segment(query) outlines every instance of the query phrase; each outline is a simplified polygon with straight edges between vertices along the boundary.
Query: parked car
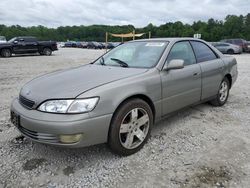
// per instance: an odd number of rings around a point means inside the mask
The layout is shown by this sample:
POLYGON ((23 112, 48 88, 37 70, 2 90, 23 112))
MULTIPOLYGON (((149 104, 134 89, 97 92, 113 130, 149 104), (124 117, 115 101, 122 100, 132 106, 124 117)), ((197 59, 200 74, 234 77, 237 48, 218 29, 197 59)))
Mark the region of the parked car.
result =
POLYGON ((88 42, 87 48, 92 49, 102 49, 102 45, 97 42, 93 41, 92 42, 88 42))
POLYGON ((67 41, 69 42, 65 42, 64 47, 77 47, 77 45, 75 41, 67 41))
POLYGON ((64 47, 65 43, 63 42, 57 42, 57 47, 61 48, 64 47))
POLYGON ((53 41, 39 41, 34 37, 24 36, 22 37, 17 37, 13 38, 6 43, 1 43, 0 46, 0 53, 2 57, 9 57, 13 54, 18 54, 37 53, 37 52, 40 53, 42 55, 51 55, 53 51, 58 50, 57 45, 57 43, 53 41))
POLYGON ((0 36, 0 43, 6 43, 7 41, 5 37, 4 36, 0 36))
POLYGON ((78 48, 82 48, 83 46, 82 47, 82 42, 76 42, 76 47, 78 48))
POLYGON ((241 54, 242 52, 242 48, 239 46, 233 44, 220 42, 215 42, 217 43, 213 43, 211 44, 221 52, 225 54, 241 54))
POLYGON ((106 44, 107 43, 102 43, 104 47, 105 50, 106 48, 107 45, 107 49, 113 49, 114 47, 113 43, 109 42, 106 44))
POLYGON ((130 155, 141 149, 148 139, 154 123, 169 115, 183 108, 208 101, 215 106, 223 106, 227 101, 230 91, 237 77, 237 63, 235 57, 225 56, 215 48, 202 40, 191 38, 164 38, 160 39, 147 39, 128 42, 115 48, 89 64, 67 70, 50 73, 32 80, 23 86, 18 97, 11 103, 11 121, 23 135, 37 142, 68 147, 80 147, 103 143, 107 143, 112 150, 121 155, 130 155))
POLYGON ((241 47, 243 51, 243 52, 247 52, 248 50, 248 49, 247 45, 246 40, 242 39, 225 39, 220 41, 223 42, 237 45, 241 47))
POLYGON ((248 51, 249 53, 250 51, 250 41, 247 41, 248 51))
POLYGON ((87 42, 81 42, 82 49, 83 48, 87 48, 88 44, 87 42))

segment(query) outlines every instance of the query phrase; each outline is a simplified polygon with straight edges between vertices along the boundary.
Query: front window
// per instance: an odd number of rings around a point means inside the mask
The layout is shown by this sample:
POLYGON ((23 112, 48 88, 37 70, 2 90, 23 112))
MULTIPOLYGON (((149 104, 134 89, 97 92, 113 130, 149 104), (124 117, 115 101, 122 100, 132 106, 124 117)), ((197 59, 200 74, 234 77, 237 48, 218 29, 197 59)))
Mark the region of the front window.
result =
POLYGON ((184 61, 184 66, 191 65, 196 63, 196 59, 191 46, 189 42, 187 41, 180 41, 182 42, 177 42, 172 48, 168 56, 167 63, 168 63, 172 60, 174 60, 179 59, 184 61))
POLYGON ((155 66, 158 62, 164 51, 164 50, 168 44, 168 42, 154 41, 149 41, 145 42, 132 42, 126 43, 117 47, 106 54, 100 58, 94 63, 96 64, 100 64, 112 66, 119 66, 139 68, 150 68, 155 66))

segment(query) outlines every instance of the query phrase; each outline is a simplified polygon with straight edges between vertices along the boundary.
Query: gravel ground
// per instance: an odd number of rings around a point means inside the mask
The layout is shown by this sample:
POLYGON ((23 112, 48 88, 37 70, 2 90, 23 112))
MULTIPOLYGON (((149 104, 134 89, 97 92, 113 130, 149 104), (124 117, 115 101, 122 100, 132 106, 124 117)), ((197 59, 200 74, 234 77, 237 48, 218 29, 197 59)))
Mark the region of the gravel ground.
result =
POLYGON ((76 66, 89 62, 99 56, 104 51, 98 50, 68 49, 61 49, 50 56, 19 56, 6 59, 0 57, 0 168, 0 187, 123 187, 238 187, 249 187, 250 183, 250 109, 249 95, 250 91, 250 55, 246 54, 234 56, 238 59, 239 78, 231 91, 228 103, 223 107, 217 108, 204 104, 190 108, 156 124, 152 131, 152 135, 149 141, 141 151, 131 156, 125 157, 119 157, 111 153, 105 144, 81 149, 67 149, 38 144, 22 137, 9 120, 9 107, 12 99, 17 96, 22 85, 34 77, 49 72, 76 66))

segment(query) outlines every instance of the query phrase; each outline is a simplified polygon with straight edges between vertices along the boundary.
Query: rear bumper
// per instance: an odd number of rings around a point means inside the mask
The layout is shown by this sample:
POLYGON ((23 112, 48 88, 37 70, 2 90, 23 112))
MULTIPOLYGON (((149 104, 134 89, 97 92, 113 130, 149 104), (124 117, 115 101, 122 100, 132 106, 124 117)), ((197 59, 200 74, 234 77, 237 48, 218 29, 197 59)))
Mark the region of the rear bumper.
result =
MULTIPOLYGON (((35 110, 29 110, 24 107, 16 99, 12 102, 11 109, 11 114, 13 117, 13 112, 18 118, 19 123, 15 123, 18 129, 24 136, 29 138, 37 142, 61 146, 70 147, 83 147, 103 143, 107 142, 108 136, 108 132, 112 114, 105 115, 91 118, 86 113, 85 119, 65 121, 65 118, 62 116, 70 116, 68 115, 60 115, 63 121, 58 120, 58 114, 54 114, 55 115, 55 121, 52 121, 49 117, 46 121, 46 113, 35 110), (78 142, 74 143, 67 144, 60 142, 60 135, 72 135, 75 134, 82 134, 81 138, 78 142), (36 118, 39 117, 40 112, 40 119, 36 118), (31 115, 34 113, 34 116, 31 115)), ((54 115, 52 114, 48 114, 49 116, 54 115)))

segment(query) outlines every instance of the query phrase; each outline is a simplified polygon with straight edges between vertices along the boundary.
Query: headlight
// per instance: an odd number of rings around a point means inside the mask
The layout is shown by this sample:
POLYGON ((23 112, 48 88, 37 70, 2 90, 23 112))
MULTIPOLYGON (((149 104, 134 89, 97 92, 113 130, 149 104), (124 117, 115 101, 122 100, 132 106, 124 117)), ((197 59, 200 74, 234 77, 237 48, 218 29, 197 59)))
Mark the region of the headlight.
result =
POLYGON ((43 103, 39 106, 38 110, 45 112, 56 113, 81 113, 88 112, 94 109, 99 99, 100 98, 97 97, 93 98, 84 99, 66 100, 50 100, 43 103))

